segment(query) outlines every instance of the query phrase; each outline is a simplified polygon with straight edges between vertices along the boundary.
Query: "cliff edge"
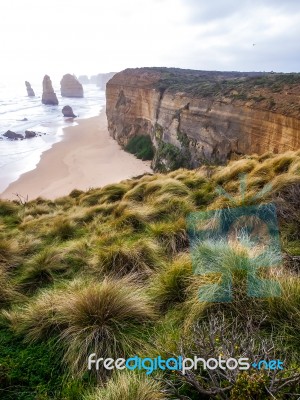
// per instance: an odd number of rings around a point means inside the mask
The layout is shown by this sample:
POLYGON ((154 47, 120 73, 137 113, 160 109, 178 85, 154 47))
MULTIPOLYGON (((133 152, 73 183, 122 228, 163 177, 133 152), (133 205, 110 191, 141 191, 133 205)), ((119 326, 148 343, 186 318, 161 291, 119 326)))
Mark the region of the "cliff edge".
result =
POLYGON ((109 132, 124 148, 133 137, 144 135, 150 136, 155 150, 153 168, 157 170, 168 170, 180 167, 195 168, 204 163, 223 163, 234 155, 261 154, 266 152, 279 153, 300 148, 300 74, 256 73, 181 70, 173 68, 141 68, 137 69, 127 69, 115 75, 107 84, 106 98, 107 102, 106 106, 109 132))

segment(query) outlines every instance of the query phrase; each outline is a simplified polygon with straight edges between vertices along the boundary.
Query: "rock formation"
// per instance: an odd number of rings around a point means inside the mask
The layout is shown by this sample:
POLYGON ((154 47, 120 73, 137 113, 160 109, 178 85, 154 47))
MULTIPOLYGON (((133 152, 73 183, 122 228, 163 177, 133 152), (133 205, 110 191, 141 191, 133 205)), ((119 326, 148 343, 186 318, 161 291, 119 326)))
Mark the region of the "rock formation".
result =
POLYGON ((43 86, 42 103, 46 105, 58 105, 58 100, 56 95, 53 89, 51 80, 49 76, 47 75, 45 75, 43 81, 43 86))
POLYGON ((9 139, 14 140, 23 139, 24 137, 22 135, 9 130, 7 132, 3 134, 3 136, 9 139))
POLYGON ((97 75, 96 82, 97 86, 101 89, 99 90, 106 90, 106 85, 109 80, 117 73, 115 72, 111 72, 107 73, 101 73, 97 75))
POLYGON ((25 83, 27 91, 28 97, 35 97, 35 94, 31 86, 31 84, 27 81, 25 81, 25 83))
POLYGON ((25 133, 25 139, 33 138, 39 135, 36 133, 38 132, 26 130, 25 133))
POLYGON ((64 116, 65 117, 69 117, 73 118, 77 116, 73 113, 73 112, 72 108, 69 106, 67 105, 63 107, 62 112, 64 116))
POLYGON ((89 84, 90 82, 90 81, 87 75, 81 75, 78 77, 78 81, 82 84, 89 84))
POLYGON ((271 152, 277 153, 300 148, 300 115, 299 100, 300 74, 292 74, 286 79, 285 74, 214 72, 156 68, 144 68, 140 69, 128 69, 117 74, 107 83, 106 105, 109 133, 124 147, 132 137, 139 135, 149 135, 156 150, 152 165, 154 169, 169 169, 169 159, 179 154, 182 166, 194 168, 206 162, 223 163, 234 154, 247 154, 271 152))
POLYGON ((75 97, 82 98, 83 96, 83 89, 82 84, 78 81, 76 77, 70 74, 65 74, 67 75, 64 75, 60 83, 61 83, 61 95, 64 97, 75 97))

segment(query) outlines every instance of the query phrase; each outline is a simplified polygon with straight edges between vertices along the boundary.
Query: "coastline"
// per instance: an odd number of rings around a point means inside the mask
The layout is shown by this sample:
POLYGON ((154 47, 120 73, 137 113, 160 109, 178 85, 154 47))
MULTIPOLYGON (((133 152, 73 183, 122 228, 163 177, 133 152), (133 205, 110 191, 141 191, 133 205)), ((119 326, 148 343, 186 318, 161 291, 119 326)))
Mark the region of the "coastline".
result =
POLYGON ((64 134, 63 139, 42 154, 41 158, 35 169, 21 175, 16 181, 11 183, 0 195, 2 199, 16 200, 16 194, 32 200, 39 196, 44 198, 53 199, 67 195, 74 189, 87 190, 93 187, 100 187, 139 175, 143 173, 151 173, 150 163, 143 161, 124 151, 108 133, 105 108, 103 108, 99 116, 76 120, 77 126, 63 128, 64 134))

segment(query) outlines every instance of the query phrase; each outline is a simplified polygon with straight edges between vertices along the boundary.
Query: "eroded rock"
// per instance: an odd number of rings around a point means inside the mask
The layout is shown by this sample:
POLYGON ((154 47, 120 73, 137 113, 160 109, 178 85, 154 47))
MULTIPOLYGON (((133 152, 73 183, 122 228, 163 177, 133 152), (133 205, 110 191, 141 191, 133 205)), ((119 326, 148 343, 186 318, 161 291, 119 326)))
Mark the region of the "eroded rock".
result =
POLYGON ((32 88, 30 83, 27 81, 25 81, 26 88, 28 96, 29 97, 35 97, 35 94, 32 88))
POLYGON ((52 83, 50 77, 47 75, 45 75, 43 81, 43 88, 42 103, 46 105, 58 105, 58 100, 56 95, 53 89, 52 83))
POLYGON ((64 117, 75 118, 76 116, 73 112, 72 107, 68 105, 67 105, 63 107, 62 112, 64 116, 64 117))
POLYGON ((60 83, 61 83, 61 95, 64 97, 71 97, 82 98, 83 96, 83 89, 82 85, 77 79, 74 75, 69 74, 65 74, 67 75, 64 75, 60 83))
POLYGON ((17 133, 10 130, 7 131, 7 132, 3 134, 3 136, 11 140, 16 140, 25 138, 23 136, 23 135, 17 133))
POLYGON ((39 135, 34 131, 26 130, 25 133, 25 137, 26 139, 33 138, 39 135))

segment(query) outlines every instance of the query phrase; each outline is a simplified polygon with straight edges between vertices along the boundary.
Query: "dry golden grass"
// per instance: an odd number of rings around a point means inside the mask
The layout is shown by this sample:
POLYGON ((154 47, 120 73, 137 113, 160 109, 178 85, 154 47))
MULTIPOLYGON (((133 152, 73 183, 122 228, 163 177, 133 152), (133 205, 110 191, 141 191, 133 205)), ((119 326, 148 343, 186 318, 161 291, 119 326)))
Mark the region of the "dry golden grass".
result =
POLYGON ((151 275, 153 271, 161 265, 163 254, 159 245, 155 241, 148 238, 138 238, 117 236, 115 240, 111 243, 104 244, 95 249, 94 253, 93 268, 96 273, 100 273, 111 274, 117 276, 122 276, 129 274, 138 273, 141 278, 151 275))
POLYGON ((130 372, 124 372, 115 374, 105 387, 96 389, 84 397, 84 400, 160 400, 167 400, 168 397, 163 393, 162 385, 158 382, 144 375, 130 372))
POLYGON ((233 179, 237 179, 239 175, 250 172, 254 169, 257 164, 258 163, 254 160, 249 159, 245 158, 246 159, 241 159, 237 161, 230 162, 227 167, 220 168, 213 174, 213 178, 216 183, 221 184, 225 183, 225 182, 233 179))

